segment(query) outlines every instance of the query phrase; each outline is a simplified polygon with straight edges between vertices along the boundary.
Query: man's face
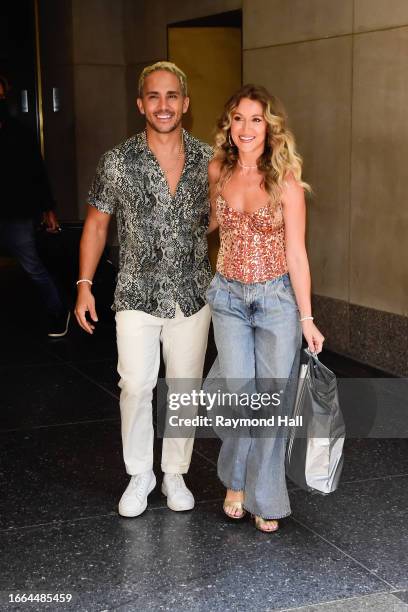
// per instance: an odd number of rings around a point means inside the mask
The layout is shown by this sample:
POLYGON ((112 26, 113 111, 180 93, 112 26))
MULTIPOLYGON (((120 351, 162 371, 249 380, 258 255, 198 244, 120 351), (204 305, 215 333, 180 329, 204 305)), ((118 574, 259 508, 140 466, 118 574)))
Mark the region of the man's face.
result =
POLYGON ((175 130, 180 124, 182 119, 182 115, 187 112, 189 104, 189 98, 183 96, 178 77, 174 74, 165 70, 158 70, 151 73, 144 81, 143 96, 137 99, 137 104, 140 112, 145 115, 147 124, 154 130, 160 133, 169 133, 175 130))

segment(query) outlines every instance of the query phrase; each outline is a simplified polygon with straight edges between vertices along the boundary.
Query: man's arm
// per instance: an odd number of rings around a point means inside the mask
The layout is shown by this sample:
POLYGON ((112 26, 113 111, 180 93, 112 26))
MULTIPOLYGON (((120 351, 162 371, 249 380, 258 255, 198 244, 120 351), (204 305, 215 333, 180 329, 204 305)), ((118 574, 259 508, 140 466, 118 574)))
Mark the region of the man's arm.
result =
MULTIPOLYGON (((87 279, 92 281, 97 267, 105 246, 111 215, 100 211, 93 206, 89 205, 80 244, 79 279, 87 279)), ((92 334, 95 326, 90 323, 86 320, 86 312, 90 313, 92 321, 96 323, 98 320, 95 308, 95 300, 91 290, 91 285, 87 282, 82 282, 77 285, 78 295, 75 310, 75 315, 80 326, 87 332, 92 334)))

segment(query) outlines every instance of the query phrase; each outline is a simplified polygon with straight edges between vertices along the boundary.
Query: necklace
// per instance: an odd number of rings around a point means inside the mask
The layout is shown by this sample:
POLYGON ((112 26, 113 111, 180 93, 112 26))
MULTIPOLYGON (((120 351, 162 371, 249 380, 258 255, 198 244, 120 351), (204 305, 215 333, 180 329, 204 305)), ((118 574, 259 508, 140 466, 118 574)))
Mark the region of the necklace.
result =
POLYGON ((246 165, 242 164, 240 160, 239 159, 237 160, 240 167, 246 169, 256 169, 259 167, 256 165, 246 165))
MULTIPOLYGON (((176 171, 178 167, 180 159, 181 158, 184 151, 184 135, 182 130, 181 132, 181 137, 180 146, 179 148, 174 166, 169 169, 166 169, 162 168, 163 172, 166 174, 170 174, 176 171)), ((147 131, 146 134, 146 139, 148 145, 147 131)))

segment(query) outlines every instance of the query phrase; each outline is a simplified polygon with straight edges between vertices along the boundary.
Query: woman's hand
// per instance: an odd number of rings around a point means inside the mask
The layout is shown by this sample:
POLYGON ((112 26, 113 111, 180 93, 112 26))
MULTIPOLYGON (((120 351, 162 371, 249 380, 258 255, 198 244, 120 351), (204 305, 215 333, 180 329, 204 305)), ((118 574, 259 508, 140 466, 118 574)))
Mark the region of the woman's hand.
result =
POLYGON ((313 353, 319 353, 322 351, 323 343, 325 339, 324 337, 316 326, 313 321, 309 319, 302 322, 302 329, 303 335, 308 345, 309 350, 313 353))

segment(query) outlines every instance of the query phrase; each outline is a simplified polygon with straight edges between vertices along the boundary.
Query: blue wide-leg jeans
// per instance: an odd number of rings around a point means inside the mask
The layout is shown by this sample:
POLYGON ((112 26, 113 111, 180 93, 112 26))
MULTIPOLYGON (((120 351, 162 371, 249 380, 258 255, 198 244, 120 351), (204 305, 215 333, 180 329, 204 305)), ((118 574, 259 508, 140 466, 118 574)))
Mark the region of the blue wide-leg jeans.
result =
MULTIPOLYGON (((247 284, 228 279, 217 272, 207 292, 207 299, 211 309, 218 357, 208 376, 207 381, 222 378, 230 392, 242 389, 265 392, 283 391, 281 403, 278 410, 272 406, 265 409, 269 415, 290 415, 293 406, 299 363, 302 334, 297 305, 288 274, 266 282, 247 284)), ((250 512, 268 519, 281 518, 291 513, 285 478, 286 427, 275 425, 260 431, 250 427, 240 427, 238 432, 217 431, 223 441, 218 460, 218 475, 224 486, 230 489, 244 492, 244 507, 250 512)), ((258 416, 249 408, 246 416, 258 416)), ((242 407, 237 411, 242 418, 242 407)), ((264 408, 261 416, 265 416, 264 408)))

